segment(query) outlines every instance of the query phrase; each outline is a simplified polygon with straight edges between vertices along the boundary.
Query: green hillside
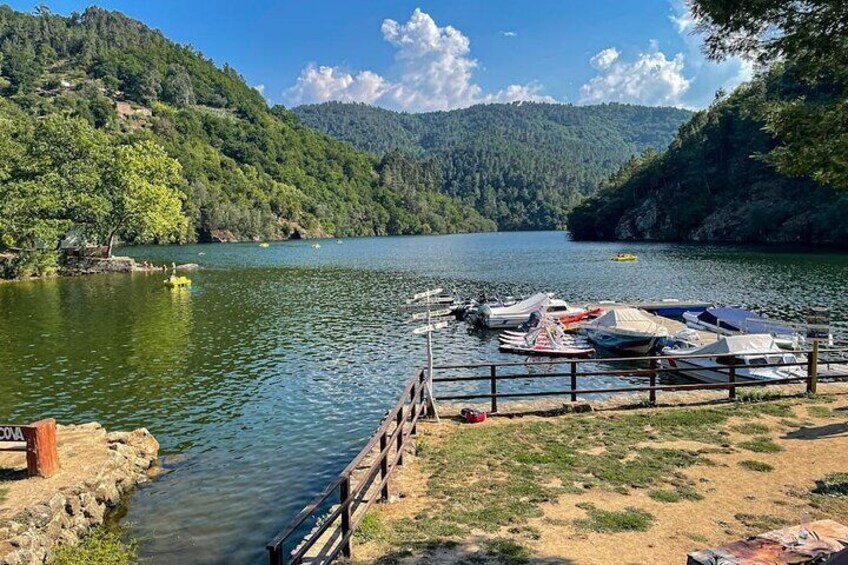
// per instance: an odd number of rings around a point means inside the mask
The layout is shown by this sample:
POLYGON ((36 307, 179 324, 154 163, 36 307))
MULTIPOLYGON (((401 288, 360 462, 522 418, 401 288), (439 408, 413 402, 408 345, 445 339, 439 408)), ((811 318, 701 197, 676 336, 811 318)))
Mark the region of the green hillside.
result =
POLYGON ((486 217, 497 222, 499 230, 562 228, 569 209, 596 190, 597 186, 630 157, 648 148, 663 149, 668 145, 677 129, 692 113, 684 110, 615 104, 588 106, 534 103, 491 104, 450 111, 418 114, 399 113, 362 104, 331 102, 294 108, 293 112, 304 123, 335 138, 347 141, 359 148, 382 155, 396 150, 413 158, 434 161, 441 173, 440 190, 473 206, 486 217))
MULTIPOLYGON (((23 207, 35 189, 30 181, 34 165, 41 180, 59 176, 60 164, 38 161, 39 121, 49 117, 57 129, 78 132, 69 143, 69 163, 84 168, 97 161, 86 148, 86 139, 95 139, 97 147, 141 146, 144 140, 164 149, 178 164, 179 181, 170 184, 179 189, 189 229, 165 232, 123 230, 116 235, 128 240, 277 238, 293 235, 357 235, 487 230, 495 227, 471 208, 422 184, 385 183, 382 179, 391 171, 375 156, 307 128, 283 107, 272 107, 229 66, 220 68, 192 47, 176 45, 160 33, 118 13, 94 8, 64 18, 40 7, 33 15, 22 13, 0 6, 0 124, 9 131, 8 144, 0 143, 5 163, 0 165, 0 248, 51 248, 56 244, 38 225, 64 229, 72 225, 92 239, 102 239, 102 229, 89 229, 83 213, 61 218, 65 194, 47 180, 38 188, 50 193, 51 206, 23 207)), ((99 165, 85 181, 64 189, 86 194, 110 189, 99 165)), ((101 217, 106 211, 90 209, 87 217, 101 217)), ((98 199, 98 206, 108 206, 109 197, 98 199)))
POLYGON ((778 172, 768 157, 779 144, 761 118, 764 100, 776 100, 795 88, 796 82, 778 71, 737 90, 708 109, 698 113, 684 126, 668 150, 662 154, 655 153, 631 160, 608 185, 573 211, 568 224, 572 236, 579 240, 638 240, 748 242, 788 242, 806 244, 848 245, 848 194, 803 177, 790 177, 778 172))

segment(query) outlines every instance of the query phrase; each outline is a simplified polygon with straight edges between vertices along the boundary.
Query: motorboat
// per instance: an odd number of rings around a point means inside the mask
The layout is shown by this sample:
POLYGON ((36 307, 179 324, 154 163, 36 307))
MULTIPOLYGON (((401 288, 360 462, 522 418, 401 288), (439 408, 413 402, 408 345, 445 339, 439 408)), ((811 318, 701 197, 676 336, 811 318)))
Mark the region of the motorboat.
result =
POLYGON ((605 314, 585 324, 581 327, 591 343, 608 349, 626 353, 647 354, 657 348, 661 340, 668 336, 668 330, 653 317, 645 312, 634 308, 617 308, 609 311, 605 314))
POLYGON ((528 298, 508 306, 493 306, 486 304, 477 308, 471 320, 476 324, 491 329, 508 329, 517 328, 527 321, 535 311, 546 317, 558 319, 588 313, 586 308, 573 308, 566 301, 554 298, 549 293, 537 293, 528 298))
POLYGON ((575 336, 565 333, 562 326, 555 320, 541 318, 537 326, 526 332, 506 331, 499 336, 499 349, 504 352, 527 355, 554 357, 581 358, 589 357, 596 351, 586 343, 581 341, 575 336))
POLYGON ((660 362, 669 368, 689 369, 681 374, 697 380, 710 383, 723 383, 729 381, 730 367, 735 367, 736 380, 745 381, 765 381, 789 378, 806 378, 807 374, 806 367, 797 365, 776 367, 767 366, 782 363, 802 363, 806 361, 803 356, 781 349, 771 334, 747 334, 743 335, 725 336, 714 342, 700 347, 664 347, 661 354, 667 357, 660 362), (681 357, 691 355, 703 355, 706 357, 681 357))
POLYGON ((769 320, 752 311, 737 307, 723 307, 719 308, 708 308, 701 312, 685 312, 682 316, 685 322, 689 327, 700 330, 705 330, 728 336, 744 334, 769 334, 773 336, 777 345, 785 349, 798 349, 803 341, 803 337, 793 328, 769 320))

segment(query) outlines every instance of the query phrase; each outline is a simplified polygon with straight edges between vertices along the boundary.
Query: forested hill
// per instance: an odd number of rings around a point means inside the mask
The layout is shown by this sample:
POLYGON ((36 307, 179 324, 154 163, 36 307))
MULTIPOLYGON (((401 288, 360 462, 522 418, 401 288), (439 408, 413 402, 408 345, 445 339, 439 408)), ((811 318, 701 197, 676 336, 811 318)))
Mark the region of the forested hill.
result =
POLYGON ((744 242, 785 242, 848 246, 848 194, 809 179, 782 175, 770 161, 769 155, 778 145, 760 118, 765 102, 784 98, 785 91, 797 89, 798 83, 778 70, 743 87, 692 117, 665 153, 634 159, 622 168, 608 186, 572 211, 568 224, 572 236, 579 240, 642 240, 744 242))
POLYGON ((414 158, 423 161, 438 177, 442 191, 473 206, 485 216, 497 222, 499 229, 549 229, 563 227, 567 212, 631 157, 649 148, 663 150, 672 139, 677 129, 691 114, 687 110, 614 104, 584 106, 538 103, 488 104, 458 110, 417 114, 399 113, 362 104, 331 102, 297 107, 292 111, 305 124, 329 135, 380 155, 392 154, 394 160, 414 158))
MULTIPOLYGON (((109 183, 95 171, 103 169, 109 148, 124 145, 164 150, 179 163, 179 190, 189 230, 179 234, 142 226, 117 232, 118 237, 133 241, 185 238, 275 238, 297 233, 305 235, 356 235, 442 232, 495 229, 493 223, 482 218, 476 211, 428 185, 417 163, 397 175, 377 157, 303 126, 292 113, 281 107, 272 107, 230 66, 219 68, 194 48, 173 43, 154 30, 119 13, 93 7, 65 18, 41 7, 33 14, 20 13, 4 6, 0 8, 0 125, 5 139, 0 140, 0 249, 52 248, 55 236, 71 227, 92 242, 106 237, 98 223, 107 212, 109 183), (98 195, 100 209, 75 209, 71 218, 66 203, 69 194, 98 195), (66 147, 41 160, 47 129, 66 147), (53 182, 65 170, 81 170, 88 167, 92 175, 69 179, 66 187, 53 182), (24 205, 38 201, 39 207, 24 205)), ((94 202, 86 196, 75 202, 94 202)))

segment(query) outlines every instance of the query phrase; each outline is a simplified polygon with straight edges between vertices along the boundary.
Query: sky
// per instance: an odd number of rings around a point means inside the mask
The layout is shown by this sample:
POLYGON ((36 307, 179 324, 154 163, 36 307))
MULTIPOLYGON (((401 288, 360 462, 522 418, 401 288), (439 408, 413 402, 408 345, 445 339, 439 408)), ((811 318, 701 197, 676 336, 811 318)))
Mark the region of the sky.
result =
MULTIPOLYGON (((585 104, 615 101, 696 109, 708 106, 719 88, 729 90, 751 77, 752 66, 736 58, 718 63, 706 61, 685 0, 368 0, 248 0, 237 2, 218 0, 101 0, 98 5, 122 12, 162 31, 169 39, 195 47, 220 65, 228 62, 272 103, 288 106, 331 100, 359 101, 391 109, 413 112, 448 110, 478 103, 529 100, 585 104)), ((46 4, 61 15, 84 10, 91 0, 55 0, 46 4)), ((12 8, 31 12, 36 2, 10 1, 12 8)))

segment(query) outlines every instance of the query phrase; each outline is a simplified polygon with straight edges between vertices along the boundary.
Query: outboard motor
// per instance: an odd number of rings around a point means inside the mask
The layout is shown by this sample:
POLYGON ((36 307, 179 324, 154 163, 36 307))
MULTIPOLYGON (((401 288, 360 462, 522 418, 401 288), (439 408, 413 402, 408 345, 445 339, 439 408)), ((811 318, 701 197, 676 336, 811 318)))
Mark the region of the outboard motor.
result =
POLYGON ((533 311, 527 321, 522 324, 518 329, 523 332, 528 332, 533 329, 537 327, 540 323, 542 319, 542 314, 538 311, 533 311))

